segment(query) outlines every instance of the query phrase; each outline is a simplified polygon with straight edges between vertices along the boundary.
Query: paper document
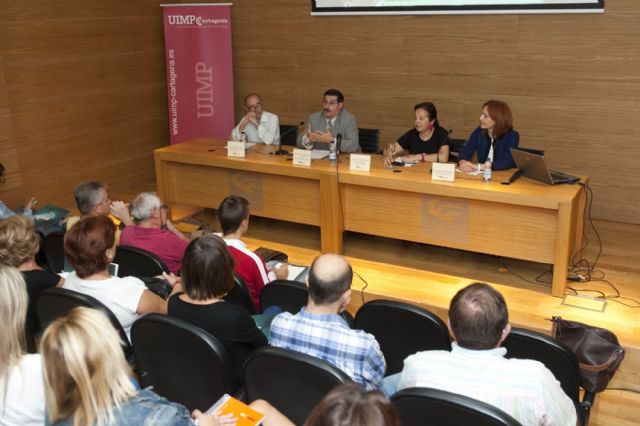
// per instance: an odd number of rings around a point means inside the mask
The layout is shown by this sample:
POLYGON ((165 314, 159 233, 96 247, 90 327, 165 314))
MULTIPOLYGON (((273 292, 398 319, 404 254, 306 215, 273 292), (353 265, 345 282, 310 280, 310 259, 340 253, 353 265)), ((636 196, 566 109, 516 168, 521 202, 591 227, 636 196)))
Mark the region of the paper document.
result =
POLYGON ((313 160, 317 160, 322 159, 329 156, 330 151, 328 150, 312 150, 311 153, 311 159, 313 160))

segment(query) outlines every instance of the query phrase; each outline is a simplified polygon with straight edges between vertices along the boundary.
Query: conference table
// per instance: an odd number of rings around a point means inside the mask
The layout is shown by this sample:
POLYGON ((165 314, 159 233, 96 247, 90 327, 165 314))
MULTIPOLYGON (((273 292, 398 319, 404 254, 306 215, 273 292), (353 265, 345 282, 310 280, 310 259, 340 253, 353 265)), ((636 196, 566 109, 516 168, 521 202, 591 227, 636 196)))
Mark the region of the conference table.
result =
POLYGON ((514 171, 494 171, 491 183, 484 183, 480 177, 457 173, 454 183, 431 180, 430 163, 419 163, 413 167, 404 167, 393 170, 384 167, 380 156, 372 156, 371 171, 350 171, 349 154, 343 154, 333 163, 326 159, 314 160, 310 166, 293 165, 290 156, 278 156, 271 154, 275 147, 258 145, 247 150, 245 157, 227 157, 225 140, 202 138, 158 149, 154 151, 158 193, 167 205, 186 205, 214 208, 229 194, 241 195, 249 200, 252 215, 317 226, 320 228, 321 251, 339 253, 343 251, 343 231, 350 231, 549 264, 553 265, 552 295, 562 297, 565 291, 568 267, 574 253, 581 247, 586 195, 581 184, 551 186, 522 178, 510 185, 502 185, 514 171))

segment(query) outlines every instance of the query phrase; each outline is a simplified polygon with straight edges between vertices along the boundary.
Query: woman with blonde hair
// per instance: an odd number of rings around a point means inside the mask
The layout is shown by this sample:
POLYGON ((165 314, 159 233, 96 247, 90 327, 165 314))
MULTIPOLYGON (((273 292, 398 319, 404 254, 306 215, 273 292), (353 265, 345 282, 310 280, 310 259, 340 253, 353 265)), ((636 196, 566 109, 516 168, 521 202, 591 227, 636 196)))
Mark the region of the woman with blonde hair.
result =
POLYGON ((39 354, 25 354, 25 320, 27 312, 28 298, 25 282, 20 272, 14 268, 4 265, 0 265, 0 418, 0 425, 43 425, 45 402, 42 375, 41 358, 39 354))
MULTIPOLYGON (((132 374, 124 357, 117 334, 104 314, 96 310, 81 307, 73 310, 70 314, 55 321, 45 330, 40 347, 43 359, 47 401, 48 423, 54 425, 71 425, 75 426, 96 425, 158 425, 163 426, 176 425, 193 426, 192 417, 184 406, 170 402, 148 389, 137 391, 131 380, 132 374)), ((196 410, 193 415, 201 426, 213 426, 221 424, 216 416, 207 416, 196 410)), ((223 424, 234 424, 227 418, 220 418, 223 424)))
MULTIPOLYGON (((35 258, 40 246, 40 239, 32 222, 29 218, 21 215, 14 215, 0 222, 0 263, 17 268, 22 274, 26 283, 26 288, 29 300, 26 322, 27 338, 29 339, 36 334, 39 328, 35 307, 36 300, 40 292, 48 288, 57 286, 61 287, 64 283, 64 279, 57 275, 44 270, 36 263, 35 258)), ((33 345, 30 350, 35 351, 33 342, 26 342, 33 345)))

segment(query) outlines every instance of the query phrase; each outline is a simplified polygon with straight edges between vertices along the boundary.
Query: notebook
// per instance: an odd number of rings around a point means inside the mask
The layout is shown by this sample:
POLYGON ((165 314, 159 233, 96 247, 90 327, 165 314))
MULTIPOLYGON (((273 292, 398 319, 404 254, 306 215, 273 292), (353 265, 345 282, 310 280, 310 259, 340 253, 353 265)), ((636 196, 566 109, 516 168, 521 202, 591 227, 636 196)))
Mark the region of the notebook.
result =
POLYGON ((225 394, 208 410, 206 414, 212 414, 216 413, 218 415, 232 414, 237 420, 236 426, 257 426, 261 424, 264 418, 263 414, 256 411, 247 405, 235 398, 227 394, 225 394))
POLYGON ((511 152, 518 169, 522 172, 522 176, 544 183, 551 185, 566 183, 577 183, 581 178, 549 169, 544 156, 534 153, 511 148, 511 152))

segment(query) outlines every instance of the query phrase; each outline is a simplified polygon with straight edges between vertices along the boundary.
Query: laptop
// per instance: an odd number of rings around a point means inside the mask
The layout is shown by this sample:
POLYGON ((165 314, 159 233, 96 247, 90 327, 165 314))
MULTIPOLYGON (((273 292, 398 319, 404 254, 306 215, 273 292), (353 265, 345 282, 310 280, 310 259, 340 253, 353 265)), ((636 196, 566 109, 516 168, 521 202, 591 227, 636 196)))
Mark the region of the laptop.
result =
POLYGON ((511 153, 516 164, 523 176, 537 181, 551 185, 566 183, 575 183, 579 181, 579 177, 569 175, 561 172, 548 169, 544 155, 521 150, 517 149, 511 148, 511 153))

